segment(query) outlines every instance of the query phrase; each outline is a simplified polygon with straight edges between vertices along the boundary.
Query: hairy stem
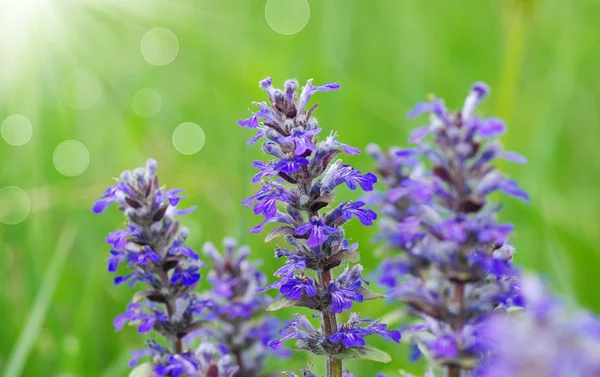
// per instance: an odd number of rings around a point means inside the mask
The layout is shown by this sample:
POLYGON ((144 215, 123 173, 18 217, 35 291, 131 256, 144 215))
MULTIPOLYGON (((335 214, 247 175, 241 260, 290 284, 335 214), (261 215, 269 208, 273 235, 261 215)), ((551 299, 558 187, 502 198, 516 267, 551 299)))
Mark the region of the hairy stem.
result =
MULTIPOLYGON (((464 325, 463 317, 464 307, 464 283, 455 283, 455 301, 458 307, 458 313, 457 318, 452 322, 451 326, 454 331, 460 331, 464 325)), ((448 365, 448 377, 461 377, 461 368, 456 365, 448 365)))
MULTIPOLYGON (((234 348, 234 340, 230 337, 228 337, 228 342, 227 346, 232 350, 232 353, 236 360, 238 366, 238 370, 234 376, 239 377, 246 376, 246 372, 243 357, 242 349, 236 346, 234 348)), ((235 335, 240 334, 241 330, 240 325, 240 321, 237 319, 229 323, 234 327, 233 334, 235 335)))
MULTIPOLYGON (((183 353, 183 349, 182 342, 181 338, 176 334, 172 334, 169 340, 171 344, 171 348, 174 354, 179 354, 183 353)), ((175 303, 173 299, 167 299, 166 302, 167 313, 170 321, 172 320, 175 313, 175 303)))
POLYGON ((461 373, 461 368, 455 365, 450 365, 452 366, 448 366, 448 377, 460 377, 461 373))
POLYGON ((242 352, 240 349, 235 349, 233 353, 236 360, 236 362, 238 366, 238 370, 235 375, 239 377, 245 376, 245 372, 244 367, 242 352))
MULTIPOLYGON (((336 314, 332 312, 330 308, 328 307, 322 310, 323 324, 323 330, 327 338, 328 338, 337 332, 338 327, 336 314)), ((342 361, 331 356, 328 356, 327 361, 327 377, 342 377, 342 361)), ((325 289, 333 279, 331 270, 321 272, 320 276, 322 287, 325 289)))

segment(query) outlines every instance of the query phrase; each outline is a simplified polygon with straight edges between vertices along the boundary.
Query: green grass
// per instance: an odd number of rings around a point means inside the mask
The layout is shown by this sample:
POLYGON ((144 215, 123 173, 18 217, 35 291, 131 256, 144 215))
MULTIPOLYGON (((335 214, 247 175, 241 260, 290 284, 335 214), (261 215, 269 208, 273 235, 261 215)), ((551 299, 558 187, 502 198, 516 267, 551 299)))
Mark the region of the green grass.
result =
MULTIPOLYGON (((553 286, 583 306, 600 313, 597 289, 600 272, 600 97, 599 2, 515 1, 311 0, 311 19, 303 31, 290 37, 275 33, 264 20, 265 0, 156 0, 124 2, 105 0, 94 3, 63 2, 54 10, 55 24, 46 20, 30 25, 31 39, 19 39, 15 32, 4 37, 18 42, 20 55, 14 45, 0 42, 0 121, 13 113, 24 113, 33 123, 34 135, 28 144, 17 148, 0 141, 0 186, 18 186, 30 193, 32 209, 27 219, 18 225, 0 225, 0 239, 14 250, 14 262, 8 272, 0 275, 0 369, 8 376, 126 376, 127 352, 143 345, 134 328, 114 334, 111 319, 125 308, 132 292, 125 287, 113 287, 104 260, 109 252, 103 240, 107 232, 122 226, 123 218, 114 210, 101 217, 91 214, 91 205, 121 170, 142 165, 147 157, 157 158, 162 182, 187 189, 187 203, 199 205, 199 210, 182 221, 193 230, 192 246, 199 249, 204 241, 219 242, 226 234, 240 237, 253 248, 254 258, 264 260, 265 272, 273 272, 278 264, 272 257, 273 244, 263 244, 263 237, 244 232, 260 220, 238 203, 255 192, 249 183, 251 161, 260 156, 260 148, 244 146, 253 133, 238 128, 236 120, 246 116, 251 101, 265 99, 256 82, 270 74, 277 84, 292 76, 302 81, 314 76, 316 83, 339 82, 341 91, 317 95, 320 106, 316 114, 324 130, 337 130, 343 142, 362 148, 371 141, 385 146, 404 145, 409 130, 421 123, 404 119, 409 107, 434 92, 452 107, 460 107, 471 83, 481 79, 492 86, 492 96, 482 107, 486 114, 504 116, 511 128, 504 141, 507 147, 529 157, 527 166, 503 166, 532 196, 531 206, 505 199, 504 220, 516 223, 517 263, 547 275, 553 286), (103 93, 99 104, 81 112, 66 105, 60 96, 60 77, 74 68, 90 69, 99 77, 103 93), (176 60, 163 68, 146 63, 140 52, 141 36, 154 27, 168 27, 179 37, 180 51, 176 60), (58 173, 51 162, 55 146, 67 139, 77 139, 88 147, 92 161, 84 174, 70 179, 58 173), (206 145, 197 155, 181 156, 170 142, 175 126, 190 121, 201 125, 206 135, 206 145), (162 111, 152 119, 142 119, 131 110, 131 97, 144 86, 155 89, 163 97, 162 111), (72 247, 61 233, 69 225, 78 231, 72 247), (7 68, 16 55, 18 65, 7 68), (50 283, 59 271, 55 287, 50 283)), ((407 362, 405 346, 380 344, 395 357, 388 366, 365 362, 347 363, 358 376, 371 376, 380 371, 394 373, 398 368, 416 369, 407 362)), ((360 242, 363 263, 369 272, 379 263, 369 242, 374 231, 351 224, 347 233, 360 242)), ((271 363, 272 370, 293 370, 311 363, 320 371, 320 360, 299 354, 290 361, 271 363)), ((391 309, 382 302, 357 307, 365 316, 379 317, 391 309)), ((373 162, 365 155, 347 158, 361 170, 373 170, 373 162)))

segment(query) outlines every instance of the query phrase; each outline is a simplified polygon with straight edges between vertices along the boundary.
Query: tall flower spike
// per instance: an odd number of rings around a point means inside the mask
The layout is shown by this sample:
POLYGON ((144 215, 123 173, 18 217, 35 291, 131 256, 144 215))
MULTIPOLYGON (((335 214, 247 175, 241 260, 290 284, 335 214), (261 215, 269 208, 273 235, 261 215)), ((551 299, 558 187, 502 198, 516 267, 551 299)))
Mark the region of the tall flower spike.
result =
POLYGON ((569 308, 556 297, 549 294, 540 279, 534 276, 527 276, 523 279, 522 288, 526 310, 491 316, 482 326, 482 337, 488 340, 491 356, 478 372, 479 377, 497 377, 512 376, 516 377, 547 376, 591 377, 600 375, 600 359, 597 354, 600 347, 600 319, 586 312, 569 308))
MULTIPOLYGON (((212 285, 214 307, 213 311, 218 317, 219 325, 215 332, 216 342, 224 346, 240 368, 236 373, 235 377, 257 377, 263 375, 263 368, 267 357, 274 352, 266 346, 277 334, 276 329, 279 325, 279 321, 274 318, 264 317, 259 317, 271 300, 265 295, 258 292, 259 288, 263 288, 266 282, 266 278, 257 268, 257 264, 247 260, 251 250, 246 246, 237 247, 237 241, 232 238, 226 238, 223 243, 224 253, 219 252, 212 243, 206 243, 203 248, 204 255, 210 260, 209 265, 211 269, 207 279, 212 285)), ((284 356, 284 352, 279 355, 284 356)))
POLYGON ((111 186, 93 206, 94 213, 102 213, 109 205, 116 203, 127 218, 125 229, 110 233, 106 240, 111 247, 110 256, 107 260, 109 272, 115 272, 124 264, 130 271, 127 275, 115 277, 115 284, 129 283, 132 287, 138 283, 145 285, 145 289, 136 293, 125 313, 117 316, 114 321, 115 329, 120 330, 128 322, 137 326, 140 333, 154 331, 163 335, 168 344, 162 345, 155 341, 149 341, 147 350, 134 351, 130 366, 134 367, 142 357, 152 357, 152 364, 142 364, 143 369, 150 365, 156 376, 214 377, 232 377, 238 368, 229 356, 220 357, 215 349, 204 343, 198 350, 184 349, 182 338, 199 328, 212 317, 213 302, 193 292, 200 278, 199 269, 202 265, 196 252, 184 244, 188 236, 188 230, 180 225, 173 217, 192 212, 195 207, 184 209, 179 208, 183 190, 166 190, 160 186, 156 173, 157 165, 155 160, 149 159, 145 167, 123 172, 115 185, 111 186))
POLYGON ((334 133, 321 141, 317 139, 322 130, 313 115, 316 105, 306 109, 312 94, 339 89, 339 84, 329 84, 314 87, 310 79, 298 95, 296 91, 299 84, 294 80, 286 81, 284 90, 273 88, 271 78, 261 81, 261 86, 268 94, 270 103, 256 103, 261 108, 249 118, 239 122, 240 126, 259 130, 249 145, 264 137, 263 151, 275 159, 267 162, 255 161, 252 165, 259 170, 252 182, 263 184, 257 194, 242 202, 248 207, 252 206, 255 214, 264 216, 264 221, 249 231, 259 234, 267 223, 281 224, 269 232, 266 241, 283 236, 291 248, 278 246, 275 253, 276 258, 286 257, 287 263, 275 273, 279 280, 266 288, 279 290, 278 297, 268 310, 294 306, 306 307, 318 311, 323 326, 317 331, 307 319, 298 315, 281 332, 282 339, 269 342, 272 348, 280 349, 285 341, 295 338, 298 347, 326 357, 328 377, 342 377, 342 358, 369 358, 389 362, 389 355, 365 345, 364 336, 375 334, 399 343, 400 333, 386 329, 385 325, 375 321, 358 319, 354 314, 349 322, 339 327, 337 314, 351 309, 354 303, 381 297, 367 289, 368 282, 363 279, 361 266, 348 267, 337 279, 333 275, 333 269, 343 263, 356 263, 359 258, 356 245, 346 239, 342 225, 356 216, 363 225, 370 226, 378 216, 372 211, 364 208, 365 202, 344 202, 333 208, 329 208, 334 202, 334 190, 343 183, 352 190, 359 188, 370 192, 378 178, 370 173, 363 174, 349 165, 342 165, 341 160, 333 161, 340 153, 354 155, 360 153, 358 149, 338 142, 334 133), (277 207, 277 203, 285 204, 285 212, 281 212, 277 207))
POLYGON ((522 303, 515 281, 518 271, 511 265, 514 249, 507 242, 513 228, 511 224, 497 223, 496 214, 502 207, 489 201, 488 196, 495 191, 503 191, 509 195, 528 201, 528 196, 516 183, 497 171, 493 163, 501 157, 521 164, 526 160, 515 153, 503 151, 500 142, 493 139, 505 132, 505 124, 497 118, 480 118, 475 113, 475 108, 490 91, 485 84, 475 83, 461 111, 452 114, 445 107, 443 101, 438 99, 418 105, 409 113, 410 117, 430 112, 430 124, 412 131, 409 141, 418 145, 411 149, 393 149, 383 153, 377 146, 369 145, 369 152, 378 162, 380 174, 387 185, 387 193, 376 195, 385 218, 379 237, 396 254, 382 264, 382 283, 390 287, 389 296, 406 304, 424 320, 414 328, 415 334, 413 338, 421 349, 447 369, 449 377, 459 377, 462 370, 469 370, 476 366, 487 351, 480 339, 478 327, 481 321, 494 311, 522 303))

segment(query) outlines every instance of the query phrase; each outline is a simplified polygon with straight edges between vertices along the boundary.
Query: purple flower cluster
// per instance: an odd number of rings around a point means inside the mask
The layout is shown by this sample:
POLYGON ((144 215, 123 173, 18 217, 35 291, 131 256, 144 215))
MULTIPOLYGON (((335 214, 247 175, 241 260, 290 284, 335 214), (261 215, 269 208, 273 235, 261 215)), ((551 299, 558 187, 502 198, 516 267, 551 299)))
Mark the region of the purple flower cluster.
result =
MULTIPOLYGON (((190 213, 194 208, 182 210, 178 208, 183 190, 163 190, 156 175, 157 162, 149 159, 145 167, 122 173, 116 184, 108 188, 103 197, 93 205, 94 213, 102 213, 111 203, 116 203, 127 218, 126 229, 110 233, 106 240, 112 248, 107 262, 109 272, 116 272, 121 265, 126 265, 130 273, 115 278, 115 284, 127 283, 132 287, 138 283, 145 285, 146 289, 136 293, 124 313, 115 317, 114 324, 117 331, 129 323, 137 326, 139 334, 153 330, 163 335, 169 344, 165 346, 153 340, 148 342, 148 349, 135 351, 130 366, 134 367, 142 357, 149 356, 153 359, 152 364, 142 364, 140 368, 150 367, 157 376, 184 377, 231 377, 239 371, 244 371, 243 376, 258 376, 263 361, 258 358, 255 363, 243 367, 232 346, 237 338, 224 343, 227 347, 216 347, 205 343, 195 350, 186 349, 187 341, 199 332, 207 332, 203 328, 209 322, 223 327, 231 323, 223 318, 241 318, 234 325, 241 329, 239 334, 251 345, 257 342, 265 345, 271 338, 267 337, 268 330, 259 322, 252 324, 246 321, 264 301, 256 297, 255 291, 265 280, 246 260, 247 249, 234 257, 230 252, 227 256, 226 265, 216 265, 211 276, 221 290, 214 294, 202 295, 194 291, 200 278, 199 268, 203 266, 197 253, 184 244, 189 234, 173 217, 190 213), (239 299, 234 279, 248 286, 248 294, 239 299), (218 273, 218 269, 228 268, 232 275, 226 287, 220 284, 228 277, 218 273), (236 300, 224 304, 223 298, 236 300), (230 295, 224 294, 225 289, 230 289, 230 295)), ((222 341, 225 333, 220 332, 216 340, 222 341)), ((214 261, 216 254, 207 252, 214 261)))
POLYGON ((259 317, 271 300, 267 296, 257 291, 265 286, 266 278, 257 268, 257 264, 248 260, 250 249, 246 246, 237 247, 237 241, 232 238, 226 238, 223 243, 224 253, 220 253, 212 243, 205 243, 203 250, 204 254, 211 261, 210 266, 211 270, 208 276, 208 280, 212 285, 212 300, 214 304, 213 311, 218 319, 213 338, 226 349, 227 353, 233 356, 240 369, 236 372, 236 377, 253 377, 262 375, 265 359, 273 352, 268 347, 268 342, 276 336, 279 321, 273 318, 259 317))
POLYGON ((600 359, 598 355, 600 348, 600 319, 582 311, 571 310, 555 297, 548 294, 540 278, 527 276, 521 282, 521 291, 524 298, 526 310, 505 313, 491 316, 482 326, 482 336, 490 342, 490 358, 477 374, 481 377, 502 377, 506 376, 519 377, 542 376, 571 377, 587 377, 600 376, 600 359))
POLYGON ((366 208, 364 201, 342 202, 327 212, 322 211, 334 203, 334 190, 343 183, 351 190, 371 191, 378 178, 370 173, 364 174, 334 158, 342 153, 353 155, 361 153, 358 149, 337 141, 334 133, 319 141, 317 138, 322 131, 313 115, 317 105, 306 108, 313 93, 339 89, 337 83, 313 87, 311 79, 297 94, 298 84, 295 80, 287 80, 283 90, 273 88, 271 79, 267 78, 259 84, 269 96, 269 105, 265 102, 257 103, 259 110, 246 120, 239 121, 239 125, 257 130, 256 136, 247 143, 252 145, 262 138, 267 138, 261 149, 273 159, 269 161, 256 161, 252 164, 259 172, 253 177, 253 183, 262 185, 257 193, 242 202, 248 207, 252 207, 255 214, 264 216, 264 220, 249 231, 259 234, 267 223, 280 223, 267 235, 267 241, 283 235, 289 246, 276 248, 275 257, 286 259, 286 264, 275 273, 279 280, 267 287, 279 290, 279 298, 271 305, 271 309, 293 306, 307 307, 320 312, 324 330, 315 330, 303 317, 298 317, 282 331, 283 339, 271 343, 273 348, 279 348, 286 339, 299 339, 299 346, 320 355, 326 355, 328 360, 328 376, 340 377, 342 372, 341 358, 360 357, 360 352, 351 351, 365 346, 364 336, 377 334, 398 342, 400 335, 396 332, 386 332, 385 325, 368 320, 360 321, 354 315, 351 325, 338 326, 336 314, 350 310, 354 303, 380 297, 367 289, 368 282, 363 278, 361 266, 348 267, 335 279, 332 273, 333 269, 343 263, 354 263, 358 261, 357 244, 346 239, 341 225, 355 217, 364 225, 370 226, 377 217, 376 213, 366 208), (356 324, 368 322, 367 326, 359 329, 356 324), (278 201, 286 211, 278 210, 278 201))
POLYGON ((484 351, 478 335, 480 321, 495 309, 522 304, 515 281, 518 271, 511 265, 514 249, 506 242, 513 229, 512 224, 498 223, 495 215, 502 207, 489 201, 489 195, 499 190, 528 202, 528 196, 517 184, 495 169, 494 160, 501 158, 522 164, 526 160, 515 153, 503 151, 500 142, 494 139, 505 132, 505 124, 497 118, 481 118, 475 114, 476 107, 488 94, 488 86, 477 82, 472 88, 461 111, 454 113, 448 111, 440 98, 419 104, 409 114, 410 118, 425 113, 430 114, 430 124, 415 130, 408 140, 417 146, 411 149, 395 150, 385 153, 375 146, 370 146, 369 150, 379 163, 379 170, 389 190, 379 197, 382 211, 387 216, 380 237, 386 240, 387 246, 400 252, 383 264, 382 282, 390 287, 390 296, 409 305, 423 320, 416 328, 414 339, 427 354, 449 370, 449 377, 460 376, 460 370, 468 370, 477 365, 484 351))

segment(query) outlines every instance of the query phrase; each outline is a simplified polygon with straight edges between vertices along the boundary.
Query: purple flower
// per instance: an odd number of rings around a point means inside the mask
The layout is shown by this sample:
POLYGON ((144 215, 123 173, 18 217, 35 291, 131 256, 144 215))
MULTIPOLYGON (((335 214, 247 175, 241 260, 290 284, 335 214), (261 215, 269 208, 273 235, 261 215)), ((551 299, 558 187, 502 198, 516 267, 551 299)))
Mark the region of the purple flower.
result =
POLYGON ((351 269, 347 269, 333 282, 328 286, 328 292, 332 300, 331 309, 334 313, 341 313, 352 308, 353 302, 363 302, 363 296, 360 291, 361 285, 365 281, 362 276, 362 266, 356 265, 351 269))
POLYGON ((183 245, 184 240, 175 240, 171 246, 169 250, 169 254, 172 255, 179 255, 192 260, 198 261, 200 259, 199 258, 198 254, 189 247, 185 245, 183 245))
POLYGON ((286 263, 276 271, 277 281, 256 291, 263 292, 269 289, 278 289, 280 293, 270 308, 301 306, 320 311, 319 317, 329 325, 320 326, 322 330, 316 330, 301 316, 282 331, 282 339, 269 342, 272 349, 280 350, 286 340, 297 339, 297 347, 328 358, 330 367, 339 364, 340 344, 329 339, 336 333, 336 314, 351 308, 354 301, 360 302, 378 296, 363 288, 362 267, 349 268, 336 279, 333 275, 335 267, 346 261, 357 260, 357 244, 349 244, 341 225, 355 216, 364 225, 371 225, 378 215, 365 207, 365 202, 344 202, 332 210, 335 199, 334 189, 344 183, 353 191, 359 186, 365 191, 371 191, 377 179, 373 174, 358 171, 336 159, 339 154, 358 155, 361 151, 337 140, 337 134, 333 132, 323 140, 316 142, 323 129, 312 115, 318 106, 306 107, 314 92, 339 89, 339 84, 313 86, 310 79, 298 95, 298 83, 294 80, 287 80, 283 89, 275 89, 269 77, 259 84, 269 96, 269 119, 260 124, 258 115, 239 124, 261 129, 252 143, 264 136, 269 140, 263 143, 262 151, 275 159, 268 162, 254 161, 253 166, 260 170, 251 181, 264 184, 257 194, 241 202, 248 207, 253 206, 253 213, 266 217, 259 225, 249 229, 250 233, 260 233, 267 223, 281 223, 266 236, 266 242, 276 238, 284 238, 290 247, 277 246, 275 253, 276 258, 285 257, 286 263), (305 275, 314 272, 314 279, 305 275), (278 209, 278 201, 284 204, 278 209))
MULTIPOLYGON (((506 126, 502 120, 495 118, 479 118, 475 109, 490 91, 484 83, 474 83, 460 112, 449 112, 441 99, 419 104, 409 113, 409 117, 431 112, 430 124, 416 129, 410 135, 409 142, 418 144, 414 149, 406 150, 391 149, 387 154, 376 147, 369 148, 379 164, 379 170, 388 189, 387 194, 377 196, 386 218, 380 221, 382 225, 379 237, 396 254, 383 264, 383 282, 390 287, 389 296, 404 303, 421 318, 412 337, 414 343, 429 350, 428 354, 443 366, 456 370, 471 369, 489 350, 481 335, 481 323, 492 313, 505 311, 508 307, 522 305, 523 299, 518 285, 519 270, 511 265, 513 248, 506 243, 513 231, 513 224, 497 223, 497 213, 502 207, 490 201, 490 194, 499 191, 526 201, 530 198, 518 185, 496 169, 492 163, 497 157, 524 164, 525 159, 513 152, 503 151, 500 142, 494 139, 506 132, 506 126)), ((502 376, 515 374, 506 372, 502 376)))
POLYGON ((108 188, 105 192, 103 196, 97 201, 95 203, 93 207, 93 212, 97 214, 103 213, 106 208, 111 204, 119 201, 117 194, 119 187, 116 185, 108 188))
POLYGON ((177 377, 185 375, 192 375, 198 372, 198 364, 194 357, 191 353, 187 353, 183 354, 178 354, 169 356, 168 364, 164 365, 157 365, 154 370, 159 376, 165 376, 169 375, 172 377, 177 377))
POLYGON ((180 263, 174 270, 171 276, 171 283, 176 284, 180 282, 182 285, 187 287, 192 286, 198 282, 201 276, 199 272, 199 267, 192 267, 184 268, 180 263))
POLYGON ((339 328, 337 333, 336 333, 330 337, 330 341, 341 343, 347 347, 358 347, 365 346, 367 342, 363 339, 367 334, 366 330, 362 328, 351 326, 347 326, 345 324, 339 328))
POLYGON ((294 275, 296 271, 302 271, 306 269, 307 265, 307 259, 304 257, 295 253, 287 256, 286 264, 277 270, 274 275, 278 277, 288 277, 294 275))
POLYGON ((358 148, 347 145, 336 140, 336 134, 332 132, 332 135, 328 136, 325 141, 320 146, 325 149, 330 150, 336 149, 342 147, 343 152, 351 156, 354 155, 361 154, 361 152, 358 148))
MULTIPOLYGON (((222 253, 211 243, 206 243, 203 248, 203 252, 211 262, 208 280, 212 286, 209 307, 210 313, 218 313, 218 320, 212 338, 226 349, 239 350, 239 357, 244 361, 240 366, 240 374, 253 375, 262 369, 270 350, 266 349, 268 341, 273 340, 275 328, 280 323, 275 319, 261 316, 271 299, 260 293, 265 283, 265 277, 258 269, 258 264, 249 260, 250 250, 247 246, 239 246, 236 240, 232 238, 226 238, 223 242, 222 253)), ((277 353, 276 356, 285 356, 285 353, 277 353)))
POLYGON ((449 336, 441 337, 429 342, 425 342, 425 345, 434 358, 439 359, 451 359, 455 358, 459 356, 460 351, 455 339, 453 339, 449 336))
POLYGON ((295 173, 300 170, 304 166, 309 165, 309 161, 306 158, 294 156, 294 157, 282 160, 275 165, 274 169, 275 171, 287 174, 291 174, 295 173))
POLYGON ((129 263, 132 265, 148 265, 148 264, 160 262, 161 259, 159 255, 154 252, 150 247, 144 246, 139 249, 139 251, 128 252, 127 261, 129 263))
POLYGON ((120 331, 124 326, 128 322, 136 323, 138 326, 138 333, 144 333, 149 332, 154 327, 156 323, 166 323, 168 320, 168 316, 156 305, 148 303, 132 303, 128 305, 126 312, 114 318, 115 331, 120 331))
POLYGON ((254 104, 260 107, 260 110, 252 115, 252 116, 244 120, 238 121, 238 124, 242 127, 256 128, 260 126, 259 121, 261 119, 271 123, 277 120, 276 114, 271 110, 265 102, 261 102, 259 103, 255 102, 254 104))
POLYGON ((327 240, 329 235, 338 231, 338 229, 327 225, 323 219, 314 217, 310 222, 302 225, 296 228, 295 235, 304 235, 310 232, 310 234, 307 243, 307 247, 316 247, 323 244, 327 240))
POLYGON ((306 151, 314 152, 316 149, 316 147, 312 140, 314 136, 315 136, 321 132, 321 129, 319 128, 309 130, 305 130, 300 127, 296 127, 291 130, 290 136, 282 137, 278 139, 278 142, 282 144, 295 144, 294 155, 299 156, 303 155, 306 151))
POLYGON ((292 300, 297 300, 302 297, 303 293, 307 295, 312 297, 317 294, 317 290, 315 286, 314 280, 302 275, 298 277, 287 278, 281 285, 280 288, 280 292, 287 297, 292 300))
POLYGON ((293 200, 293 196, 282 186, 276 183, 266 182, 264 186, 258 191, 258 193, 241 202, 249 208, 256 201, 253 210, 254 214, 263 214, 267 218, 273 218, 277 213, 277 202, 287 202, 293 200))
POLYGON ((129 232, 126 230, 118 230, 120 231, 111 232, 110 231, 109 236, 106 237, 106 241, 110 246, 111 244, 114 248, 119 250, 124 248, 127 243, 127 237, 129 236, 129 232))
POLYGON ((125 260, 125 253, 113 249, 113 250, 110 251, 111 255, 111 257, 107 258, 106 262, 107 261, 109 265, 108 270, 110 272, 116 272, 116 271, 118 267, 119 263, 125 260))
POLYGON ((340 326, 337 332, 330 337, 330 341, 340 343, 346 347, 361 347, 366 345, 364 338, 370 335, 376 334, 393 341, 399 344, 400 338, 400 333, 394 330, 392 331, 386 330, 386 325, 378 323, 380 321, 373 321, 369 319, 360 319, 356 313, 351 313, 349 321, 340 326), (362 324, 369 324, 365 327, 361 327, 362 324))
POLYGON ((114 285, 120 285, 128 282, 130 287, 134 287, 139 281, 148 285, 153 285, 157 284, 158 280, 152 273, 144 271, 136 271, 124 276, 119 276, 114 278, 114 285))
POLYGON ((337 163, 331 166, 323 179, 323 185, 332 190, 340 184, 345 183, 349 189, 354 190, 357 188, 357 184, 365 191, 373 191, 373 186, 377 181, 377 177, 371 173, 367 173, 363 175, 357 170, 348 165, 341 165, 337 163))
POLYGON ((384 338, 392 341, 396 343, 400 343, 401 336, 400 332, 396 330, 387 330, 387 325, 379 322, 380 321, 374 321, 366 327, 367 331, 373 334, 376 334, 384 338))
POLYGON ((320 86, 312 86, 312 79, 309 79, 304 87, 300 96, 297 108, 300 109, 304 109, 310 99, 314 93, 319 92, 325 92, 339 89, 340 85, 335 83, 327 84, 320 86))
POLYGON ((286 341, 292 339, 297 339, 303 341, 308 341, 312 338, 316 338, 318 334, 317 332, 310 323, 304 316, 295 313, 295 319, 287 324, 280 332, 281 338, 277 340, 273 340, 268 343, 269 347, 275 350, 279 350, 286 341))
POLYGON ((506 132, 506 125, 502 119, 494 118, 485 118, 487 119, 482 119, 477 122, 477 130, 480 136, 484 138, 492 138, 496 137, 501 136, 506 132))
POLYGON ((276 164, 273 162, 254 161, 251 165, 260 171, 252 178, 252 183, 256 184, 260 183, 263 177, 271 177, 275 176, 280 172, 276 168, 276 164))
POLYGON ((350 220, 354 216, 359 219, 362 224, 366 226, 370 226, 374 223, 372 222, 377 219, 377 215, 374 211, 362 208, 367 204, 362 201, 358 201, 354 202, 350 201, 341 203, 327 218, 327 223, 332 223, 340 217, 346 220, 350 220))
POLYGON ((481 333, 490 348, 489 359, 478 369, 478 375, 485 377, 513 376, 518 377, 541 376, 595 376, 600 370, 600 361, 597 356, 597 350, 600 346, 600 319, 582 310, 568 307, 557 297, 549 294, 540 278, 533 276, 527 276, 523 279, 522 288, 527 310, 508 312, 498 312, 486 319, 482 326, 481 333))
MULTIPOLYGON (((116 285, 127 284, 132 287, 139 283, 146 285, 145 289, 136 293, 126 312, 114 318, 115 330, 121 330, 127 322, 136 325, 140 334, 154 330, 168 340, 168 346, 164 346, 155 341, 149 341, 147 349, 134 352, 129 366, 134 367, 141 357, 152 356, 155 364, 155 374, 175 377, 179 376, 206 375, 209 367, 214 369, 211 375, 215 377, 231 377, 236 368, 226 364, 230 359, 223 358, 217 363, 205 364, 197 352, 184 350, 182 338, 188 339, 197 328, 208 322, 217 323, 226 310, 237 313, 254 310, 264 302, 249 297, 239 298, 231 305, 218 306, 212 297, 203 297, 192 291, 200 279, 199 267, 203 265, 196 253, 184 244, 190 232, 175 220, 176 216, 184 215, 193 211, 195 207, 183 209, 178 208, 185 197, 181 189, 164 190, 156 176, 157 162, 149 159, 145 167, 123 172, 120 176, 116 185, 110 187, 93 206, 94 213, 102 213, 111 203, 119 203, 118 209, 122 211, 127 219, 125 229, 109 233, 105 240, 111 247, 107 270, 114 273, 124 261, 131 272, 113 279, 116 285)), ((248 271, 254 278, 254 284, 247 286, 253 293, 263 282, 256 271, 248 271)), ((239 269, 248 269, 244 263, 246 252, 241 252, 239 269)))
POLYGON ((141 350, 130 351, 133 357, 128 364, 130 368, 135 367, 139 362, 141 358, 150 356, 155 357, 159 357, 168 354, 167 349, 155 341, 147 341, 148 348, 141 350))

